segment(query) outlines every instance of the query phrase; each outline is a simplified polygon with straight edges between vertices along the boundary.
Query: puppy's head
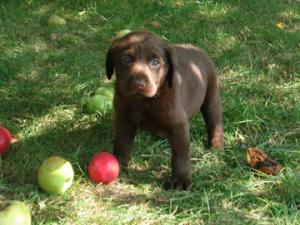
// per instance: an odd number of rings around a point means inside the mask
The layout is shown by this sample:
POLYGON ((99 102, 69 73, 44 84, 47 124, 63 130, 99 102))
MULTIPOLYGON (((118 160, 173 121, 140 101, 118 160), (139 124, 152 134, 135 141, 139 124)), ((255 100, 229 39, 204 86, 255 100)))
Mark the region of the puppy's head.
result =
POLYGON ((171 48, 162 40, 153 34, 148 32, 133 32, 113 42, 107 53, 106 60, 106 69, 108 80, 112 77, 114 70, 116 75, 116 85, 123 94, 130 95, 140 95, 146 97, 153 97, 158 91, 160 87, 166 83, 171 87, 172 83, 174 68, 172 57, 171 48))

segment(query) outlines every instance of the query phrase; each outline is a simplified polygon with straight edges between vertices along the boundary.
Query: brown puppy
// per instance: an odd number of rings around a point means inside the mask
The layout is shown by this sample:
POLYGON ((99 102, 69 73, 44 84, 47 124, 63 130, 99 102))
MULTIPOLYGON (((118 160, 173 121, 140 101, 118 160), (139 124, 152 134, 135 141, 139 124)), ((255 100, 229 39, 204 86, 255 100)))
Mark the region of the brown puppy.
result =
POLYGON ((195 113, 201 109, 205 120, 208 136, 209 145, 214 148, 222 148, 223 142, 223 135, 221 101, 219 95, 217 74, 213 63, 203 51, 190 45, 169 45, 153 34, 148 32, 133 32, 113 42, 107 53, 106 64, 107 76, 109 80, 115 70, 116 77, 114 103, 114 109, 116 115, 114 153, 126 165, 129 159, 133 142, 137 128, 141 128, 164 135, 169 140, 172 150, 172 157, 171 161, 172 175, 166 187, 176 189, 188 189, 191 184, 191 166, 189 148, 190 141, 189 134, 189 120, 195 113))

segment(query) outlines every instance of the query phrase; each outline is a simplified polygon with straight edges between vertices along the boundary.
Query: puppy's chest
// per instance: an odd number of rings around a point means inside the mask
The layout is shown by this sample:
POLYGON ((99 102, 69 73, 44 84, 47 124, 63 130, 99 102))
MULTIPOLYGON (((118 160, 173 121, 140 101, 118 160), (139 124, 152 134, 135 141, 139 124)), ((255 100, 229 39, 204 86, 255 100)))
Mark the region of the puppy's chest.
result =
POLYGON ((166 105, 157 104, 150 102, 151 103, 146 102, 146 103, 137 104, 132 106, 131 109, 131 116, 133 121, 141 128, 154 131, 159 130, 163 126, 172 118, 174 110, 172 110, 173 106, 169 103, 166 103, 166 105))

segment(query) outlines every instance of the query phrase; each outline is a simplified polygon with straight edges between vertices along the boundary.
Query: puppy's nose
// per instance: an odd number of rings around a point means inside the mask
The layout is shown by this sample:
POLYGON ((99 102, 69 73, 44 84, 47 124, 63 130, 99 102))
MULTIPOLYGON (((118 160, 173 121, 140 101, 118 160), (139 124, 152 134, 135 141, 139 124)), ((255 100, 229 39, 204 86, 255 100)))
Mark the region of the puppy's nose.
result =
POLYGON ((137 77, 133 79, 133 83, 135 87, 136 86, 138 88, 144 88, 146 85, 146 80, 144 78, 140 77, 137 77))

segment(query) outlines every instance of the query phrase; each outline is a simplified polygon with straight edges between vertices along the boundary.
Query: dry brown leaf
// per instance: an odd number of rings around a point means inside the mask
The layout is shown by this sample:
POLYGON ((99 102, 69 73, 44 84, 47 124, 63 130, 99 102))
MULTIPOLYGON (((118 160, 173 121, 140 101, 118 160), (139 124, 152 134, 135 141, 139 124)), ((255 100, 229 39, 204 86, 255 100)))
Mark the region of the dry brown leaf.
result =
POLYGON ((256 148, 248 148, 247 153, 247 160, 251 167, 262 172, 266 174, 273 175, 275 175, 279 173, 282 168, 282 166, 277 162, 269 158, 267 154, 261 150, 256 148))
POLYGON ((17 136, 13 135, 12 134, 10 143, 13 144, 19 142, 19 138, 17 136))

